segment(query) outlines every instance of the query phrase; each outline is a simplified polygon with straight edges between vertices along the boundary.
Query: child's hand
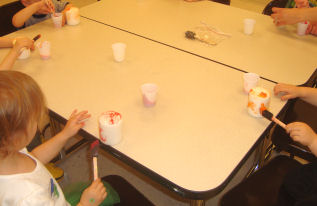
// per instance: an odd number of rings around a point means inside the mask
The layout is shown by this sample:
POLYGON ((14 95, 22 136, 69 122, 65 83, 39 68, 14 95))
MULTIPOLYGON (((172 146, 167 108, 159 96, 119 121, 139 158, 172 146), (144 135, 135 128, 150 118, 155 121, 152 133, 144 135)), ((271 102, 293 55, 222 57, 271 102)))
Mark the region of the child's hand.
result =
POLYGON ((274 94, 277 95, 280 93, 286 93, 281 96, 281 100, 286 100, 296 98, 301 96, 302 89, 303 88, 292 85, 280 83, 278 83, 274 88, 274 94))
POLYGON ((290 135, 293 140, 299 142, 304 145, 309 147, 310 149, 313 144, 313 143, 317 141, 317 136, 315 132, 306 124, 301 122, 293 122, 295 123, 291 123, 286 126, 286 130, 290 135))
POLYGON ((106 198, 107 194, 106 189, 100 179, 99 178, 93 182, 88 188, 83 191, 80 201, 81 202, 77 205, 84 206, 97 206, 106 198))
POLYGON ((77 110, 74 110, 71 115, 64 128, 61 132, 62 133, 67 137, 71 137, 75 135, 85 124, 84 120, 89 118, 92 115, 88 114, 88 111, 82 111, 78 113, 77 110))
POLYGON ((51 0, 42 0, 38 2, 37 1, 38 6, 38 10, 37 10, 36 14, 47 14, 52 13, 56 10, 55 9, 54 5, 51 0))
POLYGON ((317 22, 313 22, 315 23, 310 23, 308 26, 307 31, 306 29, 306 34, 308 34, 317 35, 317 22))
POLYGON ((19 37, 15 39, 15 44, 14 42, 13 49, 16 50, 18 52, 20 52, 21 49, 25 47, 28 49, 34 50, 34 41, 26 37, 19 37))
POLYGON ((294 0, 297 8, 309 8, 309 4, 308 0, 294 0))

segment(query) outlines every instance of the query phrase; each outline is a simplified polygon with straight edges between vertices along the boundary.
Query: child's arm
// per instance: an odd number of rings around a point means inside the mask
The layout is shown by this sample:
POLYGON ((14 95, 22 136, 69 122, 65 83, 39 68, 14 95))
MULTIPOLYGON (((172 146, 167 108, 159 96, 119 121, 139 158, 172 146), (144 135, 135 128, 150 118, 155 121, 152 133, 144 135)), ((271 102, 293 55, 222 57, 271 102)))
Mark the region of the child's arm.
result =
POLYGON ((25 47, 27 48, 31 48, 32 49, 34 45, 33 46, 34 41, 30 39, 25 37, 21 37, 16 39, 16 42, 13 46, 13 39, 2 37, 0 37, 0 47, 3 48, 13 47, 6 56, 0 64, 0 70, 7 70, 11 69, 15 61, 20 54, 20 50, 25 47))
POLYGON ((44 9, 48 8, 47 3, 43 0, 41 0, 26 7, 15 14, 12 19, 12 24, 16 27, 18 28, 23 26, 26 21, 34 14, 38 11, 44 8, 44 9))
POLYGON ((293 122, 295 123, 291 123, 286 126, 286 130, 290 135, 293 140, 299 142, 304 145, 309 147, 309 148, 314 155, 317 156, 317 135, 307 124, 300 122, 293 122))
POLYGON ((52 160, 64 146, 68 140, 69 139, 74 135, 83 127, 85 123, 82 121, 90 117, 90 113, 89 115, 87 111, 82 111, 78 113, 77 110, 74 110, 69 119, 63 130, 55 136, 51 138, 47 141, 35 148, 32 152, 33 155, 37 158, 44 164, 45 164, 52 160))
POLYGON ((282 100, 286 100, 296 98, 298 97, 307 102, 316 106, 317 106, 317 90, 316 88, 302 87, 297 87, 297 86, 280 83, 274 87, 274 91, 275 95, 278 95, 280 93, 284 93, 281 98, 282 100))

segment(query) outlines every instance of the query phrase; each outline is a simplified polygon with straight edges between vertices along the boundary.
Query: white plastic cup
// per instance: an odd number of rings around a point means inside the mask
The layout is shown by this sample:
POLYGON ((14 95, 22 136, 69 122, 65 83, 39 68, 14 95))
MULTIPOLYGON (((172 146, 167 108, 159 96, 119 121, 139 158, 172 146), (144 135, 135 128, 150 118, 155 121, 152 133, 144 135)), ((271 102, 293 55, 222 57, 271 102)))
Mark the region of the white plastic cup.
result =
POLYGON ((256 22, 254 19, 253 19, 248 18, 244 19, 244 32, 246 35, 250 35, 252 34, 254 30, 254 26, 256 22))
POLYGON ((111 145, 115 145, 119 143, 121 141, 122 137, 122 117, 120 113, 113 111, 108 111, 103 113, 102 113, 100 117, 99 118, 99 133, 100 139, 104 144, 111 145))
POLYGON ((55 13, 51 15, 52 20, 54 24, 55 28, 61 28, 62 26, 63 14, 61 13, 55 13))
POLYGON ((40 57, 45 60, 50 58, 51 54, 51 45, 49 41, 42 41, 44 42, 39 42, 37 45, 37 47, 39 50, 40 57))
POLYGON ((301 36, 305 35, 306 34, 307 26, 308 28, 308 23, 306 22, 301 22, 297 24, 297 34, 301 36))
POLYGON ((75 26, 73 25, 78 25, 80 22, 80 18, 79 9, 76 7, 71 7, 70 10, 69 9, 66 13, 66 17, 67 23, 69 25, 75 26))
POLYGON ((157 98, 158 86, 156 84, 150 83, 146 83, 141 86, 142 97, 144 106, 147 107, 153 107, 156 103, 157 98))
POLYGON ((30 49, 24 48, 22 48, 20 52, 20 56, 19 54, 18 59, 26 59, 30 57, 30 49))
POLYGON ((244 84, 244 91, 247 95, 249 93, 252 88, 256 87, 259 81, 260 77, 258 74, 254 73, 245 73, 243 74, 244 84))
POLYGON ((126 44, 119 42, 117 43, 112 44, 113 54, 115 61, 120 62, 121 62, 125 59, 126 45, 126 44))

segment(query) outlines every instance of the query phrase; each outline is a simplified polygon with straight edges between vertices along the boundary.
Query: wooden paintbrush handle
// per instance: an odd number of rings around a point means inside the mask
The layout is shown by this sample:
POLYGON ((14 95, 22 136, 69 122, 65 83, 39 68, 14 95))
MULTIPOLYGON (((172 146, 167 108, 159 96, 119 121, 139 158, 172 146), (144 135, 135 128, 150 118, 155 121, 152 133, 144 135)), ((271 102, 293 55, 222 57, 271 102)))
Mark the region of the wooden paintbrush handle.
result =
POLYGON ((286 125, 275 117, 273 115, 272 120, 273 121, 277 124, 281 126, 282 128, 286 129, 286 125))
POLYGON ((97 157, 93 157, 93 166, 94 180, 98 179, 98 170, 97 161, 97 157))

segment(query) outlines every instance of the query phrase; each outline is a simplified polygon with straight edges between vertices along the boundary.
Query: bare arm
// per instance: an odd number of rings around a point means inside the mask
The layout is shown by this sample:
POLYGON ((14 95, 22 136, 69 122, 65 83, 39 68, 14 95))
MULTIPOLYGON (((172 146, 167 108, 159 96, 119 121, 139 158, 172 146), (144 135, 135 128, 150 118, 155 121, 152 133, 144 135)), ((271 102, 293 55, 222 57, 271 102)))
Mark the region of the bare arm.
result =
POLYGON ((12 19, 12 24, 16 27, 18 28, 23 26, 26 21, 34 14, 43 7, 47 6, 46 5, 44 1, 40 1, 35 3, 34 3, 26 7, 15 14, 12 19))
POLYGON ((277 8, 275 7, 272 9, 273 13, 271 16, 278 27, 280 25, 294 24, 300 22, 308 21, 313 22, 317 21, 317 7, 311 8, 277 8))
POLYGON ((16 42, 13 46, 13 40, 9 38, 5 38, 4 37, 0 38, 0 47, 5 48, 7 48, 12 47, 12 48, 2 61, 0 64, 0 70, 8 70, 12 68, 14 63, 19 55, 20 54, 20 50, 25 47, 28 48, 33 48, 33 40, 24 37, 18 38, 17 37, 16 42))
POLYGON ((33 155, 37 158, 44 164, 45 164, 51 161, 65 145, 68 140, 74 135, 78 132, 78 130, 84 126, 84 123, 81 121, 90 117, 90 116, 87 111, 83 111, 78 113, 76 109, 71 115, 70 118, 62 131, 55 136, 51 138, 47 141, 35 148, 32 152, 33 155))
POLYGON ((315 88, 303 87, 299 87, 292 85, 280 83, 274 87, 274 91, 275 95, 282 94, 281 98, 282 100, 286 100, 296 98, 300 98, 305 101, 316 106, 317 106, 317 89, 315 88))

